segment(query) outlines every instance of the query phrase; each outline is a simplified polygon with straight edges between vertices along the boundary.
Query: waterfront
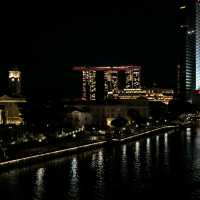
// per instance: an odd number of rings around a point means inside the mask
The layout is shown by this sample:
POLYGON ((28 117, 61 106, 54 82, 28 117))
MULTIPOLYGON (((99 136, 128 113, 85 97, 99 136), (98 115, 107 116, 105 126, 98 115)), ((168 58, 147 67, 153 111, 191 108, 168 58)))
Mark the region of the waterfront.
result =
POLYGON ((146 137, 126 144, 119 144, 112 147, 105 147, 77 154, 32 166, 19 169, 14 169, 0 174, 0 191, 2 200, 25 199, 41 200, 48 199, 129 199, 144 199, 148 198, 159 199, 171 199, 183 197, 186 199, 200 199, 200 131, 198 127, 196 129, 186 128, 185 130, 176 132, 168 131, 163 134, 146 137))

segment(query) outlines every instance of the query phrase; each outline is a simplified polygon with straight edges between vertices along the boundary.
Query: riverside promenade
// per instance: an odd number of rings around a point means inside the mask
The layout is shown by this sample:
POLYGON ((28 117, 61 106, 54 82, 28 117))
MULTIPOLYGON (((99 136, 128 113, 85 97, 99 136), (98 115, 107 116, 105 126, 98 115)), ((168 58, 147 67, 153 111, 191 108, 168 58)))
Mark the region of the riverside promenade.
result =
POLYGON ((105 136, 88 136, 81 138, 77 141, 68 142, 66 141, 62 141, 58 143, 45 145, 39 147, 22 149, 11 153, 9 159, 5 161, 0 162, 0 170, 6 170, 10 168, 19 167, 21 167, 25 165, 30 165, 36 163, 53 159, 63 156, 69 155, 75 153, 86 151, 90 149, 98 148, 107 145, 118 144, 130 141, 130 140, 134 140, 147 136, 160 133, 161 135, 163 130, 167 130, 174 129, 174 130, 179 127, 175 125, 164 125, 166 126, 154 127, 135 131, 134 133, 120 134, 120 136, 109 137, 109 138, 105 136))

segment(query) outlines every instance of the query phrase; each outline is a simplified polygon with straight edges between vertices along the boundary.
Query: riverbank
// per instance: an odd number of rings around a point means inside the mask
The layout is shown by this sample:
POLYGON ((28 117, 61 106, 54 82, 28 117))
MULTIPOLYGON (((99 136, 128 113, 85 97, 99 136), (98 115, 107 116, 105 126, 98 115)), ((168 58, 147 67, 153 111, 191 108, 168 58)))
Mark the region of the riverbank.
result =
POLYGON ((147 136, 155 134, 159 131, 163 130, 174 129, 179 128, 179 126, 169 125, 170 126, 161 127, 150 130, 144 131, 140 133, 140 132, 136 134, 132 135, 134 134, 131 135, 118 137, 119 138, 113 138, 112 141, 114 142, 121 143, 129 141, 134 139, 138 139, 144 136, 147 136))
POLYGON ((109 144, 121 143, 136 139, 138 139, 142 137, 150 135, 155 134, 159 131, 164 130, 174 129, 178 128, 177 126, 169 125, 167 126, 163 126, 158 128, 154 128, 150 130, 141 130, 133 134, 123 135, 119 137, 111 138, 107 139, 106 137, 96 138, 85 139, 77 142, 65 143, 64 142, 59 145, 55 145, 41 148, 27 149, 25 151, 17 152, 13 155, 12 159, 6 161, 0 162, 0 170, 6 170, 15 167, 21 167, 25 165, 29 165, 40 162, 49 160, 54 159, 58 157, 84 151, 91 149, 98 148, 103 146, 109 144), (19 157, 22 156, 24 157, 19 157))

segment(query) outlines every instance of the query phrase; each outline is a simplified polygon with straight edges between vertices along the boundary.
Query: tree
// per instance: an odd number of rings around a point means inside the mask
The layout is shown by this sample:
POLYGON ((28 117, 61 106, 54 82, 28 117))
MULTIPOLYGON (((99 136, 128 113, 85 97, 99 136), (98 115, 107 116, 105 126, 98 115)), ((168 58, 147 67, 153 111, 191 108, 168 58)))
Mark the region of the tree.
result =
POLYGON ((168 112, 168 108, 167 105, 161 102, 150 102, 149 107, 150 105, 150 117, 151 115, 154 120, 159 120, 165 118, 168 112))
POLYGON ((168 109, 172 117, 172 118, 176 118, 182 114, 187 113, 195 113, 197 111, 197 107, 194 105, 188 102, 187 102, 180 100, 174 100, 170 101, 168 105, 168 109))
POLYGON ((134 122, 138 123, 139 122, 141 117, 138 111, 132 108, 130 108, 127 112, 128 117, 131 119, 131 123, 135 123, 134 122))
POLYGON ((63 116, 62 110, 63 110, 60 103, 54 99, 51 99, 47 97, 40 98, 36 97, 32 97, 27 100, 27 101, 22 110, 23 117, 26 125, 29 128, 35 131, 44 131, 51 132, 53 131, 61 124, 64 117, 63 116))
POLYGON ((112 120, 111 125, 117 128, 121 128, 126 126, 128 122, 127 119, 126 119, 122 117, 117 117, 116 119, 112 120))

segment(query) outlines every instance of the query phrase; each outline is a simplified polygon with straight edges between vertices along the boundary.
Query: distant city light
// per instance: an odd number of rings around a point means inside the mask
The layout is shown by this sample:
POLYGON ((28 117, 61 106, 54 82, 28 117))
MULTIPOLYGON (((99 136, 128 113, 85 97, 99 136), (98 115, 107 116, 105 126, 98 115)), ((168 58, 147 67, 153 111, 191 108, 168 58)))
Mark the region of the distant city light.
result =
POLYGON ((180 10, 182 10, 186 8, 185 4, 184 6, 182 6, 181 5, 180 10))

